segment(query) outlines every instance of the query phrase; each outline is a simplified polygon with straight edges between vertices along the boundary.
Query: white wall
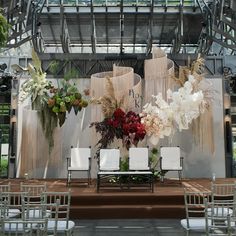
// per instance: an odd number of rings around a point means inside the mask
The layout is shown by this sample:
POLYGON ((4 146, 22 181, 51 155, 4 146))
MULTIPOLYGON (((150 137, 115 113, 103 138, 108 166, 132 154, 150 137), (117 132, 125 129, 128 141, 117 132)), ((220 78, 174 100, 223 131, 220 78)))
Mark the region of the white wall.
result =
MULTIPOLYGON (((218 177, 225 177, 225 166, 224 133, 223 105, 222 98, 222 79, 210 79, 213 89, 217 91, 217 98, 214 99, 213 104, 213 123, 215 150, 214 155, 208 150, 202 151, 200 146, 194 144, 193 137, 190 130, 179 133, 176 133, 171 142, 167 139, 161 141, 159 145, 169 145, 173 146, 177 145, 181 147, 182 153, 184 157, 184 178, 210 178, 213 172, 218 177)), ((66 157, 70 155, 70 146, 88 147, 88 146, 92 145, 92 153, 95 154, 96 148, 92 142, 92 138, 91 137, 92 133, 89 127, 90 119, 90 104, 84 112, 79 112, 77 116, 75 116, 72 110, 71 112, 62 128, 62 155, 63 163, 59 171, 54 175, 53 170, 48 170, 50 178, 66 178, 66 157), (83 125, 80 123, 84 114, 85 116, 83 125)), ((19 105, 18 120, 18 137, 17 156, 18 164, 21 157, 21 138, 22 110, 22 105, 19 105)), ((90 83, 90 79, 80 79, 79 85, 80 89, 89 88, 90 83)), ((92 177, 96 177, 97 160, 92 157, 92 177)), ((167 176, 176 178, 177 174, 173 172, 174 173, 168 173, 167 176)), ((79 174, 74 177, 86 177, 86 174, 79 174)), ((42 178, 42 176, 38 176, 38 178, 42 178)))

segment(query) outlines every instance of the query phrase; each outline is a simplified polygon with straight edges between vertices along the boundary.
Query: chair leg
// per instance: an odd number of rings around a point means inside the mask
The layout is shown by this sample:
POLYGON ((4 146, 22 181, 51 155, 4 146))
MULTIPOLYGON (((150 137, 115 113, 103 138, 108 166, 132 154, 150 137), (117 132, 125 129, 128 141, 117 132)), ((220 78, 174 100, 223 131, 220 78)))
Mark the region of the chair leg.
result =
POLYGON ((91 183, 91 173, 89 169, 88 171, 88 185, 92 184, 91 183))
POLYGON ((179 181, 183 180, 182 179, 182 171, 178 171, 179 181))
POLYGON ((161 181, 163 184, 164 180, 164 176, 161 172, 161 181))
POLYGON ((71 171, 68 171, 67 178, 67 185, 69 185, 71 180, 71 171))
POLYGON ((99 192, 100 182, 100 177, 101 176, 97 175, 97 194, 99 192))

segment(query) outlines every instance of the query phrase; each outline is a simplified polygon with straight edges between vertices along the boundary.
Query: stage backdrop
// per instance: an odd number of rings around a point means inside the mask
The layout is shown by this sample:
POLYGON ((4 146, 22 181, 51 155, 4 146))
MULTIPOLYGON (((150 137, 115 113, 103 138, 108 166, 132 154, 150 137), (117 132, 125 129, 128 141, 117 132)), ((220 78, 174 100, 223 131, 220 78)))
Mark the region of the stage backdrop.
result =
MULTIPOLYGON (((18 131, 17 148, 17 177, 23 177, 26 172, 30 178, 66 178, 66 157, 70 155, 70 146, 87 147, 91 145, 93 140, 92 133, 89 127, 91 119, 91 104, 76 116, 71 112, 62 128, 58 128, 55 133, 55 146, 51 156, 44 150, 47 150, 47 144, 40 129, 40 124, 35 114, 26 107, 30 102, 25 100, 24 104, 20 104, 18 108, 18 120, 17 127, 18 131)), ((189 178, 210 178, 213 172, 218 177, 225 177, 224 125, 223 108, 222 83, 222 79, 218 78, 212 79, 211 77, 210 81, 214 89, 217 93, 213 102, 213 120, 214 140, 215 152, 213 153, 207 149, 202 150, 200 146, 194 143, 193 135, 191 130, 184 131, 176 133, 172 140, 168 139, 161 140, 157 147, 167 145, 173 146, 178 145, 181 147, 182 154, 184 158, 184 177, 189 178)), ((79 90, 90 88, 91 79, 79 79, 79 90)), ((92 177, 96 177, 97 167, 97 160, 92 157, 92 177)), ((176 177, 177 173, 167 173, 167 176, 176 177)), ((87 177, 83 174, 79 174, 74 177, 87 177)), ((94 154, 97 148, 93 145, 92 152, 94 154)), ((52 80, 55 84, 57 80, 52 80)))

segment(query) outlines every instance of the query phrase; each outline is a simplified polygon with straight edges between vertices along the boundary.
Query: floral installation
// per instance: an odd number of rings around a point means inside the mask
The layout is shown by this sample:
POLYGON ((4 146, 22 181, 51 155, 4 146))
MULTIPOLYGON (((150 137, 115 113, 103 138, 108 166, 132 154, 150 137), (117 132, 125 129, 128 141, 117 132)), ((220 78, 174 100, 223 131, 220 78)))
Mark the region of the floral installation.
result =
POLYGON ((37 55, 37 54, 33 49, 32 51, 32 57, 33 65, 29 63, 27 68, 30 75, 30 79, 26 80, 21 86, 20 90, 20 94, 19 101, 22 102, 28 98, 29 97, 31 98, 31 102, 34 107, 37 98, 44 98, 48 96, 48 89, 50 89, 52 85, 50 81, 46 80, 46 73, 43 72, 41 66, 41 62, 37 55))
MULTIPOLYGON (((76 115, 83 108, 87 106, 88 102, 79 91, 75 83, 73 85, 70 81, 71 76, 65 75, 63 80, 61 80, 61 84, 56 88, 50 81, 46 79, 46 73, 42 71, 41 62, 36 52, 33 49, 32 53, 32 57, 33 63, 28 65, 28 71, 30 75, 30 79, 26 80, 22 85, 20 89, 19 101, 22 102, 28 97, 32 98, 31 99, 32 110, 37 110, 41 123, 44 134, 48 141, 49 145, 49 153, 54 145, 53 134, 55 129, 58 125, 62 126, 66 119, 66 115, 73 109, 76 115)), ((83 94, 87 96, 90 92, 86 91, 83 94)))
POLYGON ((141 119, 139 115, 132 111, 127 112, 127 113, 122 110, 121 108, 117 108, 114 112, 110 118, 104 118, 104 120, 100 122, 95 122, 91 123, 90 127, 95 127, 97 133, 101 134, 101 138, 96 145, 100 145, 99 148, 105 148, 109 145, 116 139, 121 139, 123 143, 123 144, 128 150, 131 145, 133 145, 137 146, 138 142, 143 140, 146 134, 146 132, 144 128, 144 126, 141 122, 141 119))
POLYGON ((150 141, 154 145, 156 145, 160 139, 174 134, 176 130, 182 131, 183 130, 188 129, 193 120, 199 117, 206 110, 209 105, 209 102, 206 96, 206 91, 201 90, 199 85, 203 78, 197 73, 203 60, 198 59, 201 61, 197 61, 190 71, 188 71, 187 79, 181 80, 183 85, 177 91, 167 90, 167 102, 162 98, 162 94, 159 93, 157 96, 153 96, 154 100, 154 105, 151 103, 147 103, 143 108, 141 116, 141 122, 144 126, 150 141))
POLYGON ((88 101, 84 99, 82 95, 78 90, 75 84, 71 84, 69 80, 62 80, 61 82, 61 86, 60 88, 56 88, 52 86, 50 89, 50 95, 51 95, 47 100, 47 104, 50 110, 51 111, 57 116, 59 124, 61 127, 63 125, 66 119, 66 114, 71 112, 72 107, 74 111, 76 115, 77 115, 79 111, 88 106, 88 101))
POLYGON ((107 77, 107 95, 104 96, 98 99, 92 99, 93 103, 100 104, 102 105, 102 109, 104 118, 101 122, 95 122, 91 123, 90 127, 95 127, 96 132, 100 134, 101 137, 96 145, 98 145, 97 156, 101 148, 107 148, 115 139, 121 139, 124 146, 128 149, 132 145, 137 146, 139 141, 143 140, 146 134, 144 127, 145 126, 141 123, 141 119, 140 115, 132 111, 125 112, 121 107, 123 103, 123 97, 119 102, 115 97, 113 85, 111 79, 107 77))

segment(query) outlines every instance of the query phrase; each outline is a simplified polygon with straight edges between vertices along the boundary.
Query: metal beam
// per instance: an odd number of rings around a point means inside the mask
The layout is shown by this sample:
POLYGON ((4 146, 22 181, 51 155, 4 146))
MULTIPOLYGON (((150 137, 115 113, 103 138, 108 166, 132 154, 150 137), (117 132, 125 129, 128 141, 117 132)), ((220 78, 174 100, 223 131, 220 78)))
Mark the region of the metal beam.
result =
POLYGON ((138 7, 137 4, 135 8, 134 21, 133 36, 133 53, 135 53, 135 48, 136 40, 137 26, 137 15, 138 7))
POLYGON ((76 14, 76 16, 78 24, 77 23, 78 27, 78 31, 79 35, 80 44, 83 45, 82 34, 81 29, 80 18, 79 14, 76 14))
POLYGON ((173 41, 173 48, 172 53, 179 53, 179 50, 180 52, 183 36, 183 6, 181 3, 179 6, 179 16, 178 23, 175 34, 175 37, 173 41))
POLYGON ((62 45, 62 49, 64 53, 69 53, 70 51, 70 40, 68 28, 66 18, 64 12, 64 7, 65 6, 61 5, 60 22, 61 32, 60 37, 62 45))
POLYGON ((163 35, 165 24, 166 18, 166 14, 163 14, 162 21, 161 33, 160 34, 159 44, 161 47, 163 35))
POLYGON ((94 11, 93 0, 91 0, 91 6, 90 4, 91 12, 91 41, 92 49, 92 53, 96 53, 96 31, 95 18, 94 11))
POLYGON ((154 0, 151 0, 150 12, 149 16, 149 20, 148 35, 147 44, 146 53, 147 55, 151 53, 152 49, 153 36, 152 32, 153 26, 153 14, 154 4, 154 0))
MULTIPOLYGON (((27 6, 27 8, 31 9, 31 13, 32 23, 31 21, 32 26, 31 31, 32 37, 32 41, 34 48, 35 51, 38 52, 42 52, 43 50, 43 40, 42 35, 40 29, 40 25, 39 18, 43 8, 46 2, 46 0, 40 0, 36 3, 32 2, 31 6, 27 6)), ((30 18, 31 17, 27 16, 27 19, 29 22, 28 18, 30 18)))
POLYGON ((108 54, 109 50, 109 42, 108 27, 108 19, 107 6, 106 7, 105 22, 105 26, 106 38, 107 52, 108 54))
POLYGON ((123 54, 124 52, 123 44, 124 30, 124 21, 123 6, 123 0, 121 0, 120 3, 120 54, 123 54))

